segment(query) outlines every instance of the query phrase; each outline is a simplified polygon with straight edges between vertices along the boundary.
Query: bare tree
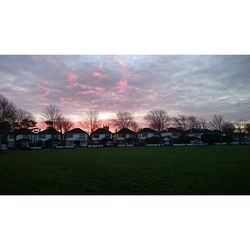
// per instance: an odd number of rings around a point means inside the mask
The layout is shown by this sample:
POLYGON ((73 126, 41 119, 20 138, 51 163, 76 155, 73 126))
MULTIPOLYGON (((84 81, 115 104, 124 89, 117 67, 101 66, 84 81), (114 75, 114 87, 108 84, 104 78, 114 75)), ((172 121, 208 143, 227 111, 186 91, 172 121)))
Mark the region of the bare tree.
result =
POLYGON ((66 117, 60 117, 55 123, 55 128, 59 130, 61 134, 62 134, 68 131, 72 128, 74 124, 70 120, 65 118, 66 117))
POLYGON ((244 129, 242 125, 242 120, 236 120, 235 123, 235 125, 237 132, 241 133, 245 130, 244 129))
POLYGON ((157 131, 159 136, 161 145, 162 145, 162 139, 161 132, 166 129, 169 125, 170 121, 171 120, 166 111, 159 109, 154 110, 149 111, 149 113, 144 116, 145 121, 147 122, 149 127, 157 131))
POLYGON ((235 126, 231 123, 230 122, 226 122, 223 124, 222 131, 230 135, 232 135, 233 134, 235 130, 235 126))
POLYGON ((187 120, 188 129, 200 129, 200 124, 198 118, 194 116, 189 116, 186 118, 187 120))
POLYGON ((35 127, 36 123, 34 116, 29 112, 22 109, 18 109, 16 112, 16 118, 14 123, 13 121, 12 127, 15 128, 31 128, 35 127))
POLYGON ((5 97, 1 94, 0 95, 0 122, 8 122, 10 123, 14 121, 16 117, 16 109, 15 105, 11 102, 5 97))
POLYGON ((63 125, 64 133, 69 131, 74 125, 75 124, 71 121, 67 119, 65 119, 63 123, 63 125))
POLYGON ((16 121, 21 121, 25 119, 32 120, 34 120, 34 115, 33 117, 32 113, 22 109, 18 109, 16 113, 16 121))
POLYGON ((62 114, 61 110, 58 106, 54 105, 49 105, 43 110, 42 117, 43 122, 49 127, 54 127, 55 129, 56 123, 57 121, 62 118, 62 114))
POLYGON ((239 134, 240 140, 245 143, 246 141, 246 131, 249 135, 250 126, 249 124, 245 124, 245 121, 243 120, 238 120, 236 121, 235 122, 236 133, 237 131, 239 134))
POLYGON ((16 109, 15 105, 11 102, 4 96, 1 93, 0 96, 0 144, 4 142, 5 144, 7 141, 7 134, 10 129, 12 124, 14 121, 16 117, 16 109))
POLYGON ((250 133, 250 123, 248 123, 245 125, 245 129, 249 135, 250 133))
POLYGON ((168 116, 166 111, 159 109, 157 110, 153 110, 149 111, 149 113, 144 116, 145 121, 147 122, 149 127, 157 131, 157 132, 161 132, 168 127, 168 126, 170 122, 170 117, 168 116))
POLYGON ((224 119, 222 115, 214 115, 214 116, 211 122, 210 123, 211 127, 217 130, 222 131, 224 123, 225 123, 224 119))
POLYGON ((189 119, 189 117, 184 115, 180 115, 177 117, 173 117, 172 119, 174 123, 174 126, 179 129, 183 131, 184 136, 185 140, 185 144, 187 144, 187 130, 190 129, 190 125, 191 126, 193 122, 192 121, 193 117, 192 119, 189 119))
POLYGON ((200 128, 203 129, 208 129, 209 127, 209 125, 207 121, 201 118, 201 119, 198 120, 200 128))
POLYGON ((83 129, 87 130, 90 134, 91 133, 95 130, 100 127, 101 123, 100 119, 99 118, 99 112, 95 110, 88 110, 86 114, 85 119, 81 122, 80 123, 83 129))
POLYGON ((113 125, 119 128, 119 129, 126 128, 131 128, 133 124, 134 120, 134 119, 131 113, 122 111, 118 111, 115 116, 115 117, 112 121, 113 125))
POLYGON ((198 135, 199 131, 197 131, 201 129, 201 125, 200 121, 197 117, 193 116, 188 116, 187 119, 188 127, 191 131, 192 130, 193 133, 195 133, 195 140, 197 144, 198 142, 198 135))
POLYGON ((188 117, 183 115, 179 115, 178 117, 173 117, 172 119, 174 123, 174 126, 179 129, 185 132, 189 129, 189 126, 188 117))
POLYGON ((138 122, 133 121, 131 125, 131 129, 135 132, 137 132, 139 128, 139 127, 137 123, 138 122))

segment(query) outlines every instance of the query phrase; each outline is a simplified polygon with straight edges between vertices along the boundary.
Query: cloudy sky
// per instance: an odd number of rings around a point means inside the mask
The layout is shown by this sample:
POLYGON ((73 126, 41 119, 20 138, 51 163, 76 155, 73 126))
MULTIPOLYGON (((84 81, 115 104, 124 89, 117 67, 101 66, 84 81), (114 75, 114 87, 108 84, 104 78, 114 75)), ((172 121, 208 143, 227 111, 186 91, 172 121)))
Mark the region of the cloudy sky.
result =
POLYGON ((0 56, 0 92, 10 99, 19 107, 32 112, 38 118, 46 105, 55 104, 61 106, 65 115, 76 121, 80 119, 88 109, 97 109, 101 114, 101 118, 106 119, 112 117, 113 113, 120 110, 132 112, 140 120, 148 110, 158 108, 165 109, 171 115, 180 114, 195 115, 209 120, 215 113, 224 115, 226 120, 245 119, 250 119, 250 56, 166 56, 162 55, 154 56, 131 55, 127 56, 67 56, 0 56))

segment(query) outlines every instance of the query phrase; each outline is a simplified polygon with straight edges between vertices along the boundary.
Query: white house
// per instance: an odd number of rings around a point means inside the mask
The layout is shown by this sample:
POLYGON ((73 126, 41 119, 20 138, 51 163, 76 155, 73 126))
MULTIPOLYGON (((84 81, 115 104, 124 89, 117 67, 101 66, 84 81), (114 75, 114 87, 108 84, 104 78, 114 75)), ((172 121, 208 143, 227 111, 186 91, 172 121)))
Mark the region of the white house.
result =
POLYGON ((129 144, 127 145, 133 144, 136 140, 137 139, 136 132, 133 131, 127 128, 122 128, 113 135, 114 142, 118 144, 116 145, 125 145, 129 144))
POLYGON ((198 129, 190 129, 188 130, 187 131, 187 138, 189 138, 190 142, 193 144, 203 144, 202 139, 202 135, 208 130, 198 129))
POLYGON ((92 144, 97 145, 99 144, 104 145, 109 145, 113 144, 112 134, 108 129, 104 128, 99 128, 97 129, 91 133, 91 136, 92 144))
POLYGON ((179 139, 183 132, 180 130, 176 128, 167 128, 167 129, 161 132, 161 136, 162 136, 164 143, 165 141, 169 143, 169 142, 173 143, 174 141, 179 139))
POLYGON ((8 134, 7 139, 8 148, 14 148, 19 147, 17 148, 27 147, 27 149, 30 145, 31 144, 36 142, 36 134, 34 133, 30 130, 26 128, 22 128, 20 129, 15 129, 8 134))
POLYGON ((65 146, 83 147, 87 147, 88 145, 88 134, 83 130, 79 128, 75 128, 71 130, 66 132, 65 135, 65 146))
POLYGON ((158 135, 158 133, 154 130, 150 128, 145 128, 141 129, 137 134, 137 137, 140 142, 142 142, 152 137, 157 137, 158 135))
POLYGON ((50 127, 46 129, 42 131, 41 131, 36 135, 37 137, 37 142, 40 143, 45 144, 47 146, 56 146, 61 139, 62 139, 61 136, 60 132, 55 129, 56 128, 50 127))

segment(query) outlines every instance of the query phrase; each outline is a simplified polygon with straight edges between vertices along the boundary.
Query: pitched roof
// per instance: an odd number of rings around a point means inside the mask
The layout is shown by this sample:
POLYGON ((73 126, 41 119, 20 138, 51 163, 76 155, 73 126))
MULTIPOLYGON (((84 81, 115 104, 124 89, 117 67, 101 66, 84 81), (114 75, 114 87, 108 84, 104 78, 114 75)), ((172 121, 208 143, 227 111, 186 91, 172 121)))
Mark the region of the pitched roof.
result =
POLYGON ((200 133, 205 132, 201 129, 189 129, 188 128, 187 133, 200 133))
POLYGON ((207 129, 203 129, 204 134, 206 132, 211 132, 211 130, 207 129))
POLYGON ((127 128, 123 128, 121 129, 114 134, 133 134, 133 135, 137 133, 127 128))
POLYGON ((218 130, 214 130, 211 132, 220 133, 224 133, 222 131, 218 130))
POLYGON ((161 132, 181 132, 183 131, 177 128, 171 127, 169 128, 168 128, 165 130, 161 132))
POLYGON ((29 129, 25 128, 21 128, 19 129, 14 129, 14 131, 9 133, 10 134, 17 134, 15 135, 24 134, 35 134, 29 129))
POLYGON ((112 134, 110 131, 104 128, 99 128, 97 129, 91 133, 91 135, 96 134, 112 134))
POLYGON ((71 130, 70 130, 64 133, 66 134, 73 133, 78 133, 76 134, 82 133, 87 134, 85 131, 80 128, 75 128, 71 130))
POLYGON ((138 133, 156 133, 156 131, 150 128, 145 128, 141 129, 138 133))
POLYGON ((39 132, 38 134, 60 134, 60 132, 55 129, 56 128, 50 127, 44 130, 39 132))

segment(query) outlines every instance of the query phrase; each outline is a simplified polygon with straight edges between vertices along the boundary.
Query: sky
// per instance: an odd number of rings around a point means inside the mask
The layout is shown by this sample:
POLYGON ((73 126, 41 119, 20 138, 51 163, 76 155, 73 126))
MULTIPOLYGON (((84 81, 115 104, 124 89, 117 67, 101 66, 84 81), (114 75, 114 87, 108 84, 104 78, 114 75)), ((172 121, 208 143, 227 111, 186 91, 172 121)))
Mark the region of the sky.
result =
POLYGON ((0 60, 0 92, 21 108, 31 112, 39 119, 44 108, 50 104, 55 104, 61 107, 65 116, 75 121, 82 120, 87 110, 94 109, 99 110, 101 119, 111 119, 116 111, 127 111, 132 113, 139 122, 143 122, 143 117, 149 110, 161 108, 167 111, 169 115, 183 114, 188 115, 194 115, 208 120, 215 114, 222 114, 227 121, 242 119, 250 119, 250 56, 236 55, 211 56, 149 55, 62 55, 13 56, 1 55, 0 60))

